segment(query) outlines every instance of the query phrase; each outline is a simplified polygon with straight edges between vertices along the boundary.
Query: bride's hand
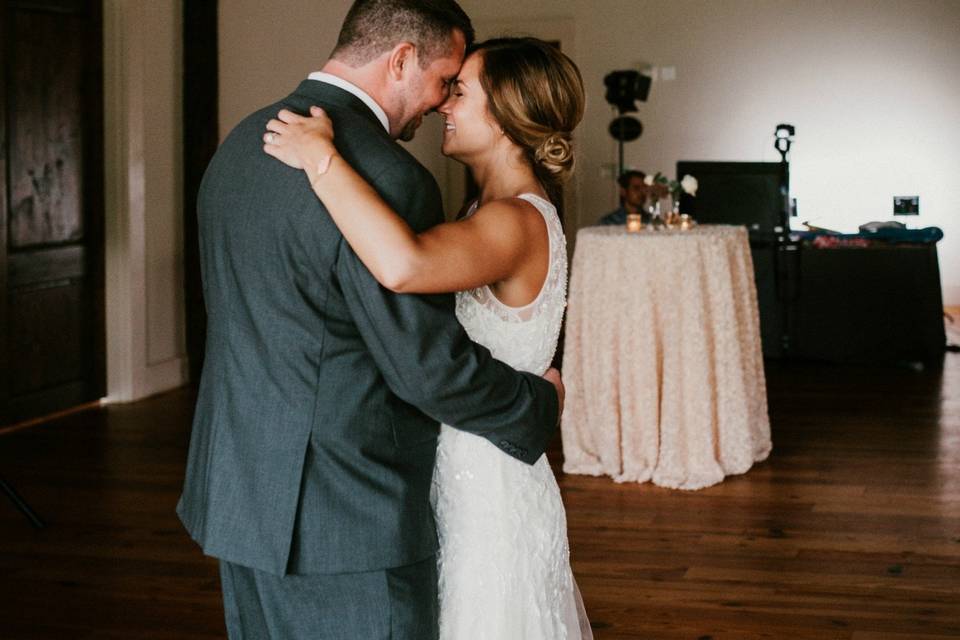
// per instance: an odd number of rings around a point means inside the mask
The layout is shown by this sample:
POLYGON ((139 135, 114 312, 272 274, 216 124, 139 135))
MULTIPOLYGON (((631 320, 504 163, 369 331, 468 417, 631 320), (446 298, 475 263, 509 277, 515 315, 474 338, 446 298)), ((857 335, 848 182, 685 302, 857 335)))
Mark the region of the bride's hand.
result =
POLYGON ((332 122, 321 107, 312 106, 310 110, 311 116, 302 116, 286 109, 281 110, 276 118, 267 123, 267 131, 263 136, 265 152, 292 167, 302 169, 306 166, 324 165, 335 151, 333 143, 334 134, 332 122))
POLYGON ((565 386, 561 377, 560 371, 555 368, 551 368, 542 376, 547 380, 553 384, 558 396, 559 412, 562 416, 565 398, 565 386))

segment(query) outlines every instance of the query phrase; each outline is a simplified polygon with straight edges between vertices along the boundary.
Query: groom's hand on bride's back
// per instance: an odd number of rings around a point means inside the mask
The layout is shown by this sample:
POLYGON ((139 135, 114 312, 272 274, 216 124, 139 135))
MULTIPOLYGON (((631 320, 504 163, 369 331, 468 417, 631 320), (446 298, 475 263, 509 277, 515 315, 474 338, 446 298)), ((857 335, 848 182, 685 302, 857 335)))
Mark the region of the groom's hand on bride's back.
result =
POLYGON ((560 371, 555 368, 549 368, 543 376, 543 377, 554 385, 557 393, 559 405, 558 419, 562 415, 565 395, 565 390, 560 371))

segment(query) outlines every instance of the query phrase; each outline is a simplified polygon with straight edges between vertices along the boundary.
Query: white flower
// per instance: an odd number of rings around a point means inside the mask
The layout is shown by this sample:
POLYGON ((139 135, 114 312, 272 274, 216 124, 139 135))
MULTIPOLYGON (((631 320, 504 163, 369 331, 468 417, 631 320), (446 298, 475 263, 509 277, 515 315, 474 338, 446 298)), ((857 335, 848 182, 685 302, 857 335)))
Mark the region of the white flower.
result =
POLYGON ((643 181, 646 186, 652 186, 654 183, 654 176, 650 175, 646 175, 643 181))
POLYGON ((695 196, 698 188, 698 182, 696 178, 692 176, 688 175, 684 175, 681 181, 681 187, 683 191, 692 196, 695 196))

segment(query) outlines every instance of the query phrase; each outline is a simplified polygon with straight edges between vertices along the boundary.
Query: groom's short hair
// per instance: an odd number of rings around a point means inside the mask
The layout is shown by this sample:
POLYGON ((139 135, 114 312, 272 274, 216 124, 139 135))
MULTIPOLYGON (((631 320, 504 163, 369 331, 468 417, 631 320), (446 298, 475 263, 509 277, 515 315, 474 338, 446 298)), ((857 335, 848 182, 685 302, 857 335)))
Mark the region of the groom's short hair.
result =
POLYGON ((355 0, 344 21, 332 57, 355 67, 362 66, 402 42, 410 42, 416 46, 420 67, 425 68, 435 59, 449 54, 451 50, 451 34, 455 29, 463 32, 468 48, 474 40, 474 32, 470 19, 455 0, 355 0))

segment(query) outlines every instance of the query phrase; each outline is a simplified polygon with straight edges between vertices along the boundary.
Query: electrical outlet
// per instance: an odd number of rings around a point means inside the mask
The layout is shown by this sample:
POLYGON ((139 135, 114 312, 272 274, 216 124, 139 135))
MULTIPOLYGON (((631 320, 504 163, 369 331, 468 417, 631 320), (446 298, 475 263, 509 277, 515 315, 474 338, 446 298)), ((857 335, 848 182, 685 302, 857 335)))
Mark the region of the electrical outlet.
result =
POLYGON ((919 196, 894 196, 894 202, 893 213, 895 216, 906 215, 919 215, 919 196))

